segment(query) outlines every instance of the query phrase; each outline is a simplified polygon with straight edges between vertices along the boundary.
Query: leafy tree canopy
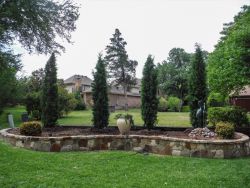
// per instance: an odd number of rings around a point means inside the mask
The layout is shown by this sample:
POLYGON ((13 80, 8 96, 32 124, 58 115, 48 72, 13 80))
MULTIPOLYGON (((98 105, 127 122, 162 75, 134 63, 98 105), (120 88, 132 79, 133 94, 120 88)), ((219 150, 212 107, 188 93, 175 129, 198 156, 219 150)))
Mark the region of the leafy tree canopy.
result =
POLYGON ((163 93, 167 95, 170 95, 175 96, 182 99, 183 101, 186 96, 187 96, 188 90, 188 73, 190 65, 191 55, 181 48, 174 48, 170 50, 168 59, 161 64, 158 64, 158 78, 159 86, 163 93))
POLYGON ((22 46, 30 52, 46 53, 50 53, 55 49, 64 50, 64 47, 56 40, 58 35, 61 39, 66 39, 67 42, 70 42, 71 34, 76 28, 75 22, 79 16, 78 7, 70 0, 64 0, 60 2, 49 0, 0 0, 0 47, 4 47, 12 45, 15 40, 18 40, 22 46))
POLYGON ((212 91, 222 93, 226 95, 230 94, 233 91, 238 91, 244 88, 245 86, 250 84, 250 6, 244 6, 241 11, 234 17, 234 21, 228 24, 224 24, 223 32, 221 32, 222 36, 215 49, 211 55, 209 55, 208 64, 208 76, 209 86, 212 91))

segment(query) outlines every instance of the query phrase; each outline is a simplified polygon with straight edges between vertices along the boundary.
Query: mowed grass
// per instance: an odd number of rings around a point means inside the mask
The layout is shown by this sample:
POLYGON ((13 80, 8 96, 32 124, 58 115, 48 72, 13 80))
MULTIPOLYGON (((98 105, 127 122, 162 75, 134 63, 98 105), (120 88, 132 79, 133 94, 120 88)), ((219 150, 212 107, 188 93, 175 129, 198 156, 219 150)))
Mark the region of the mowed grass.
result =
MULTIPOLYGON (((187 112, 158 112, 158 126, 162 126, 183 127, 189 127, 191 126, 189 118, 189 113, 187 112)), ((58 120, 59 125, 88 125, 88 126, 92 125, 92 112, 89 108, 89 110, 81 111, 73 111, 66 116, 58 120)), ((5 109, 3 114, 0 115, 0 128, 4 128, 8 127, 7 116, 8 112, 9 113, 13 114, 15 126, 19 126, 21 122, 21 114, 26 111, 24 106, 18 106, 17 107, 7 108, 5 109)), ((144 125, 143 124, 143 120, 141 118, 141 113, 140 109, 129 109, 128 113, 133 115, 135 121, 135 125, 140 126, 144 125)), ((116 124, 115 115, 119 113, 125 113, 124 110, 117 110, 116 112, 112 113, 111 113, 109 121, 111 126, 116 124)), ((250 113, 248 113, 248 117, 250 121, 250 113)))
MULTIPOLYGON (((158 125, 161 126, 170 126, 187 127, 191 126, 190 124, 189 117, 189 113, 185 112, 158 112, 158 125)), ((59 124, 62 125, 92 125, 92 120, 91 122, 92 116, 92 112, 91 110, 87 110, 85 111, 74 111, 68 114, 66 117, 59 119, 59 124)), ((143 121, 141 117, 141 113, 140 109, 129 109, 128 113, 132 115, 134 119, 135 125, 139 126, 143 126, 143 121)), ((110 125, 116 125, 116 121, 115 116, 120 113, 125 113, 125 111, 123 110, 118 110, 110 114, 110 116, 109 121, 110 125)))
POLYGON ((0 130, 1 128, 5 128, 9 127, 8 123, 8 119, 7 118, 9 113, 11 113, 13 115, 14 121, 15 126, 19 126, 20 125, 22 121, 21 122, 21 117, 22 113, 26 111, 24 106, 15 106, 17 107, 13 107, 5 108, 3 113, 0 116, 0 130))
MULTIPOLYGON (((158 125, 161 126, 171 126, 186 127, 191 126, 190 124, 189 117, 189 113, 185 112, 158 112, 158 125)), ((92 125, 92 112, 89 108, 89 110, 81 111, 73 111, 71 112, 66 116, 58 120, 59 125, 92 125)), ((4 128, 8 127, 7 116, 8 112, 9 113, 13 114, 15 126, 19 126, 21 122, 21 114, 26 111, 24 106, 16 106, 18 107, 7 108, 5 109, 3 114, 0 115, 0 128, 4 128)), ((135 123, 135 125, 139 126, 143 125, 143 121, 141 118, 141 113, 140 109, 129 109, 128 113, 133 115, 135 123)), ((111 113, 109 121, 111 126, 112 125, 116 125, 115 115, 121 113, 125 113, 124 109, 115 111, 117 112, 111 113)))
POLYGON ((0 187, 5 188, 10 188, 14 187, 21 188, 32 188, 34 187, 47 188, 51 187, 56 188, 80 187, 89 188, 111 188, 115 187, 124 188, 130 187, 143 188, 164 187, 173 188, 216 188, 220 187, 227 188, 250 188, 250 158, 230 160, 204 159, 153 155, 151 154, 147 155, 139 154, 132 152, 111 151, 101 152, 78 152, 50 153, 31 151, 12 147, 0 141, 0 187))

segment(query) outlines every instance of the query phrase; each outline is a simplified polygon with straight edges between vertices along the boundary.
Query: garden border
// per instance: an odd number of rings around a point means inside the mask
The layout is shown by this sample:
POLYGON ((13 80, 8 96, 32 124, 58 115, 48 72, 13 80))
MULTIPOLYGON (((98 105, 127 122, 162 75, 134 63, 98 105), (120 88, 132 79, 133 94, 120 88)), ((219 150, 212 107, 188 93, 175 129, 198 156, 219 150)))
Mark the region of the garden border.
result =
POLYGON ((10 129, 0 130, 0 139, 14 146, 38 151, 53 152, 76 151, 112 150, 122 150, 153 153, 162 155, 185 156, 191 157, 214 158, 234 158, 250 156, 250 144, 249 137, 241 133, 234 133, 241 138, 240 139, 230 140, 199 140, 178 138, 162 136, 129 135, 89 135, 57 137, 47 137, 27 136, 11 134, 7 131, 10 129))

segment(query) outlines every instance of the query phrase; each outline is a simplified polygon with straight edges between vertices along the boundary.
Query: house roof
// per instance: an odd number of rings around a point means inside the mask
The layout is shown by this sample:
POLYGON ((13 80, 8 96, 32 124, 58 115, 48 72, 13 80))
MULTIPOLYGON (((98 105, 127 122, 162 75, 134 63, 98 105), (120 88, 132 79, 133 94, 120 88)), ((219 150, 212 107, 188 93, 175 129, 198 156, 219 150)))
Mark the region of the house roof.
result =
POLYGON ((75 84, 79 79, 80 81, 80 83, 84 85, 91 85, 92 81, 89 77, 81 75, 74 75, 69 78, 65 80, 64 79, 64 84, 75 84))
POLYGON ((245 88, 241 90, 238 94, 232 94, 232 96, 250 96, 250 86, 246 86, 245 88))

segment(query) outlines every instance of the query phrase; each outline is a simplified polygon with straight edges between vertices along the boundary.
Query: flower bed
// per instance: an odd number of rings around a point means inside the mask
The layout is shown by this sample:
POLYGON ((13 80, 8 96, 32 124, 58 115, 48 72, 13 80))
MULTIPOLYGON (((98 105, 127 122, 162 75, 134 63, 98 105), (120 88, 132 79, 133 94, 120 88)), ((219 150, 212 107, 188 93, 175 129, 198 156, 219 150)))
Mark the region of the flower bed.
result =
POLYGON ((4 129, 0 131, 0 138, 14 146, 39 151, 54 152, 77 151, 109 150, 122 150, 153 153, 163 155, 185 156, 192 157, 217 158, 232 158, 248 156, 250 155, 250 146, 249 137, 240 133, 235 133, 237 139, 229 140, 198 140, 192 139, 171 137, 163 135, 159 136, 137 135, 109 135, 105 134, 99 135, 86 135, 50 137, 27 136, 12 134, 7 131, 11 129, 4 129))

